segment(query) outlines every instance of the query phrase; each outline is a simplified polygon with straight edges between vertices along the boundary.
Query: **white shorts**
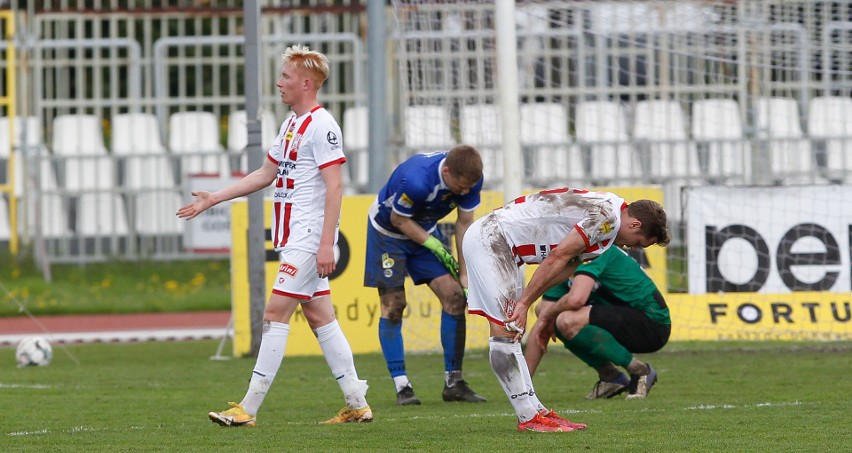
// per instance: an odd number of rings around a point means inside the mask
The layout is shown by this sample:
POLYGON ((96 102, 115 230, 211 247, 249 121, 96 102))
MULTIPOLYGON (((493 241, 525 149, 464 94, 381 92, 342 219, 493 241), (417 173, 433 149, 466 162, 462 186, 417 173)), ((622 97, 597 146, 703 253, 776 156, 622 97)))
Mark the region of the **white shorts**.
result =
POLYGON ((510 315, 515 303, 523 292, 524 276, 495 216, 489 214, 475 221, 466 231, 462 245, 463 253, 468 274, 468 312, 486 317, 491 322, 502 326, 510 315))
POLYGON ((330 288, 328 278, 320 278, 318 274, 315 254, 297 250, 286 250, 279 253, 280 261, 278 273, 271 293, 303 300, 307 302, 317 297, 330 294, 330 288))

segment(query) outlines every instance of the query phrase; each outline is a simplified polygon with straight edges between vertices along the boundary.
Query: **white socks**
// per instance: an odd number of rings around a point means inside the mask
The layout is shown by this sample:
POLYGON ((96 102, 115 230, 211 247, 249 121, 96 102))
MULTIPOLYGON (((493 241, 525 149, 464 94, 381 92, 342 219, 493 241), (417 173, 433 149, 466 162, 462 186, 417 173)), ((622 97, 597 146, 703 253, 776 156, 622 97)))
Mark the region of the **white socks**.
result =
POLYGON ((359 380, 355 367, 351 348, 336 319, 330 323, 314 330, 315 334, 328 364, 344 395, 347 406, 354 409, 360 409, 367 406, 365 395, 368 387, 366 380, 359 380))
POLYGON ((396 391, 397 393, 407 386, 411 386, 409 378, 405 375, 400 375, 402 376, 397 376, 392 378, 395 385, 396 391))
POLYGON ((287 323, 271 322, 264 322, 264 327, 257 359, 246 395, 240 404, 249 415, 256 415, 281 365, 283 359, 290 327, 287 323))
POLYGON ((528 368, 525 357, 524 358, 519 342, 515 353, 517 362, 519 363, 521 373, 524 379, 525 384, 529 390, 529 399, 532 405, 536 408, 537 412, 541 412, 548 409, 539 401, 533 385, 531 375, 528 368))
POLYGON ((489 342, 489 358, 491 366, 510 402, 514 408, 519 420, 523 422, 532 419, 539 412, 535 404, 539 401, 534 397, 534 393, 522 353, 520 343, 501 337, 490 337, 489 342))

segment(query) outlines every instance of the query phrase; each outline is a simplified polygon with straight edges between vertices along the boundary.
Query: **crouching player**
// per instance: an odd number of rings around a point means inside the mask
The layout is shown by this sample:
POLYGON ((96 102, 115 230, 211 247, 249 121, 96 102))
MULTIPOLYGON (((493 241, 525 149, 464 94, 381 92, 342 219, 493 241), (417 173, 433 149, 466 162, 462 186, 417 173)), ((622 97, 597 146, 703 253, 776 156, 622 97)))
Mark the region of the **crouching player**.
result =
MULTIPOLYGON (((633 354, 657 352, 667 343, 671 329, 670 315, 665 300, 650 278, 634 259, 619 247, 611 247, 596 259, 582 264, 576 270, 573 278, 554 287, 543 295, 544 303, 555 303, 558 314, 555 320, 555 329, 551 330, 573 354, 598 372, 599 379, 586 399, 611 398, 628 390, 627 398, 645 398, 657 380, 657 374, 652 366, 637 359, 633 354), (630 375, 630 379, 614 365, 624 367, 630 375)), ((532 376, 544 353, 550 336, 541 336, 542 325, 537 321, 529 335, 525 357, 532 376)), ((537 312, 543 310, 543 304, 538 304, 537 312)))

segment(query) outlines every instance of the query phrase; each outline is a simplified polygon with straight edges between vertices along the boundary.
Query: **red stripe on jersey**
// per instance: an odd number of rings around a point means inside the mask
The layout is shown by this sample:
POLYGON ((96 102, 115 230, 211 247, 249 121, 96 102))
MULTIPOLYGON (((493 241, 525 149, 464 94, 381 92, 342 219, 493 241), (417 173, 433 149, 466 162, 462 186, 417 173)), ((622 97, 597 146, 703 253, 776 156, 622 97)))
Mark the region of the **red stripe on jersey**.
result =
MULTIPOLYGON (((309 114, 305 120, 301 124, 297 132, 297 135, 302 136, 312 121, 312 115, 309 114)), ((294 161, 297 161, 298 149, 297 147, 288 153, 289 150, 285 150, 285 158, 289 158, 294 161)), ((311 113, 315 111, 320 107, 318 106, 311 110, 311 113)))
POLYGON ((266 156, 268 160, 277 165, 278 165, 278 161, 274 160, 268 153, 267 156, 266 156))
POLYGON ((525 245, 516 246, 512 247, 513 254, 517 256, 523 256, 536 255, 537 253, 535 247, 535 245, 531 244, 523 244, 525 245))
POLYGON ((292 178, 287 178, 286 183, 286 188, 288 189, 292 189, 294 188, 295 180, 292 178))
POLYGON ((567 192, 572 189, 565 187, 561 188, 559 188, 543 190, 538 193, 542 194, 547 194, 562 193, 567 192))
POLYGON ((283 232, 281 242, 278 246, 281 247, 285 246, 288 240, 290 232, 290 227, 289 223, 291 217, 292 203, 284 203, 284 216, 282 224, 283 228, 283 232))
POLYGON ((592 253, 602 248, 604 248, 612 241, 610 240, 607 240, 600 242, 588 247, 584 250, 584 253, 592 253))
MULTIPOLYGON (((276 248, 279 246, 278 242, 279 232, 278 230, 280 222, 276 222, 273 226, 272 236, 273 240, 273 247, 276 248)), ((276 220, 280 219, 281 203, 277 201, 273 205, 273 209, 275 214, 274 217, 276 220)))
POLYGON ((579 232, 584 242, 587 247, 591 246, 591 245, 588 238, 583 230, 579 227, 580 226, 575 224, 574 229, 579 232))
POLYGON ((346 157, 342 157, 338 159, 321 165, 319 167, 320 170, 332 165, 337 164, 342 164, 346 162, 346 157))
POLYGON ((513 204, 517 204, 524 203, 526 200, 526 196, 516 198, 513 202, 515 203, 513 204))

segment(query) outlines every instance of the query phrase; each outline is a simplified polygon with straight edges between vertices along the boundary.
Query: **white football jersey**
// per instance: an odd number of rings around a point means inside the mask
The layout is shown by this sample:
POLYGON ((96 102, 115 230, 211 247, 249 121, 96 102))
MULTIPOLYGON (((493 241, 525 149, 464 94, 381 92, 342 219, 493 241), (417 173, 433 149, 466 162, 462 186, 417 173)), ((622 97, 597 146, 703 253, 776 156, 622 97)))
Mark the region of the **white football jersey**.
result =
POLYGON ((346 159, 343 153, 342 136, 340 127, 330 113, 320 106, 299 117, 293 114, 282 125, 278 135, 266 157, 279 166, 273 198, 272 227, 271 236, 274 249, 279 252, 286 247, 311 253, 317 253, 322 232, 326 187, 320 171, 327 166, 344 163, 346 159))
POLYGON ((623 199, 614 194, 606 192, 592 192, 582 189, 559 188, 547 190, 518 198, 498 209, 494 213, 519 264, 540 264, 549 254, 568 234, 572 229, 576 229, 582 236, 587 247, 580 256, 583 261, 594 258, 612 245, 619 229, 621 218, 621 209, 626 206, 623 199))

